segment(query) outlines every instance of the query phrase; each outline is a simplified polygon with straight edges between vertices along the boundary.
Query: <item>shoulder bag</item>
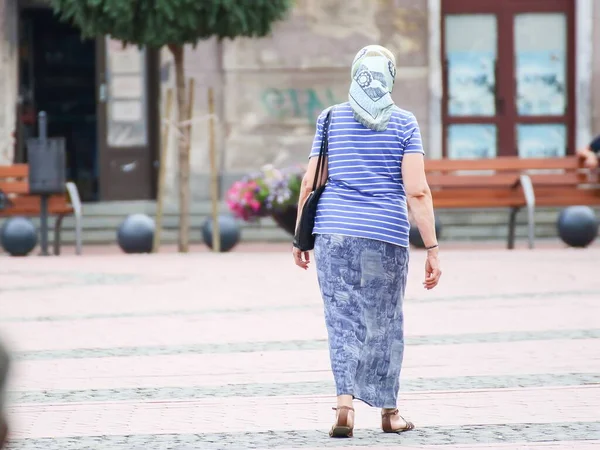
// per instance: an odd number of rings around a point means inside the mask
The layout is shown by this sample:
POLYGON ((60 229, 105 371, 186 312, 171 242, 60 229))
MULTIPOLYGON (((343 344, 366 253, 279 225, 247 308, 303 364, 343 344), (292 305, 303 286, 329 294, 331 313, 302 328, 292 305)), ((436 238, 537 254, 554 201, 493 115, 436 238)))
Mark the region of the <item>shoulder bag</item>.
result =
POLYGON ((327 113, 324 121, 320 152, 317 163, 317 167, 313 183, 312 190, 305 202, 301 212, 299 211, 301 215, 295 234, 293 245, 302 251, 308 251, 314 249, 315 239, 313 232, 318 203, 321 196, 325 188, 326 180, 319 186, 317 186, 326 168, 325 166, 328 152, 328 137, 330 121, 333 108, 327 113))

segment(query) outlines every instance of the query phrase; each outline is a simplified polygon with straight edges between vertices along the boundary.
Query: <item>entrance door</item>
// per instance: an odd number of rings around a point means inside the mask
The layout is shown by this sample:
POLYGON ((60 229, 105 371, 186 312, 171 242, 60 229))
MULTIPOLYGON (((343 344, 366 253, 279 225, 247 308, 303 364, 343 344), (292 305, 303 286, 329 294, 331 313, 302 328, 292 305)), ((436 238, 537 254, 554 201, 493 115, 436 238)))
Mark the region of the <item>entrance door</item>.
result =
POLYGON ((444 131, 444 156, 451 158, 492 158, 501 155, 527 157, 557 157, 573 153, 575 140, 574 119, 574 0, 443 0, 442 43, 444 82, 443 113, 444 131))
POLYGON ((98 69, 98 119, 100 158, 100 192, 102 200, 137 200, 154 198, 155 162, 156 137, 151 130, 157 130, 153 115, 157 109, 151 105, 148 98, 153 98, 153 78, 149 72, 153 66, 151 57, 146 50, 133 46, 124 47, 121 42, 106 37, 97 41, 98 69))
POLYGON ((19 90, 17 151, 15 157, 15 162, 27 162, 26 142, 29 137, 37 136, 38 128, 37 117, 41 111, 46 112, 48 137, 63 137, 66 144, 66 178, 77 185, 82 201, 91 202, 98 200, 99 174, 97 137, 96 62, 95 41, 81 38, 80 30, 70 24, 60 21, 45 2, 24 1, 19 3, 19 79, 17 83, 19 90))

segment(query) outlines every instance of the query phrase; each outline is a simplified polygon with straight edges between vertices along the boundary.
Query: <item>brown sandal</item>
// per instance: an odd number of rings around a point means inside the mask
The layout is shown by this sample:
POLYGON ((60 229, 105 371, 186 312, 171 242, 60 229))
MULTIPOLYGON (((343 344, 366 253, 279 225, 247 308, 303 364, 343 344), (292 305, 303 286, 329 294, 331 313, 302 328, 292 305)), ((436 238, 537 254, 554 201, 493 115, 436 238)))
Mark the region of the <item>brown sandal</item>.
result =
POLYGON ((399 433, 407 431, 413 430, 415 427, 413 423, 403 418, 405 417, 400 416, 397 408, 395 410, 382 414, 382 429, 384 433, 399 433), (397 429, 392 429, 391 421, 391 417, 397 415, 407 423, 404 427, 397 429))
POLYGON ((336 423, 332 427, 329 433, 330 437, 339 438, 348 438, 353 437, 353 426, 349 426, 349 420, 348 420, 350 411, 354 412, 354 408, 346 406, 342 406, 335 408, 331 408, 339 413, 336 418, 336 423))

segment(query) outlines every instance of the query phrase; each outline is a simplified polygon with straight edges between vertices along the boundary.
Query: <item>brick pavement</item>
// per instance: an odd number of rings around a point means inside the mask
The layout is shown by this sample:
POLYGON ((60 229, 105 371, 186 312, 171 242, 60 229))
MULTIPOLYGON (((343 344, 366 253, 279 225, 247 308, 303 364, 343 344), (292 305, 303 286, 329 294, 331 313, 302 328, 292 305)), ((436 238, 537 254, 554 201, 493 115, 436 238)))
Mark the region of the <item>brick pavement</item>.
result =
POLYGON ((580 251, 549 247, 535 250, 453 249, 443 252, 444 280, 440 288, 428 293, 421 288, 423 253, 413 252, 405 310, 407 342, 400 409, 417 424, 418 430, 399 436, 381 435, 377 411, 358 404, 356 439, 335 442, 327 437, 334 401, 320 300, 313 269, 305 274, 292 266, 289 255, 280 251, 262 252, 253 247, 222 256, 209 253, 129 256, 100 252, 82 257, 0 259, 0 332, 10 344, 17 360, 10 385, 10 414, 13 425, 11 449, 268 449, 288 450, 326 448, 475 450, 485 448, 555 450, 600 448, 600 286, 597 265, 600 247, 580 251))

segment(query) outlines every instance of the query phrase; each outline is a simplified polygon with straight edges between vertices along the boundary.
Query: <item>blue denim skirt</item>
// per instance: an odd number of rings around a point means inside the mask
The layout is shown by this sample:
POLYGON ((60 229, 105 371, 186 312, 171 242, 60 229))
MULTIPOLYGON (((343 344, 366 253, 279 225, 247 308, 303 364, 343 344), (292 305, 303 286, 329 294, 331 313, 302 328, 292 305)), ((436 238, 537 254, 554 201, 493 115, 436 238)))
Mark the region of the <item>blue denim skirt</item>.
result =
POLYGON ((372 406, 383 408, 396 408, 399 388, 399 382, 404 350, 403 321, 403 300, 407 276, 409 255, 408 248, 376 240, 338 235, 316 235, 314 251, 320 288, 324 303, 325 318, 328 334, 331 365, 338 395, 350 395, 372 406))

